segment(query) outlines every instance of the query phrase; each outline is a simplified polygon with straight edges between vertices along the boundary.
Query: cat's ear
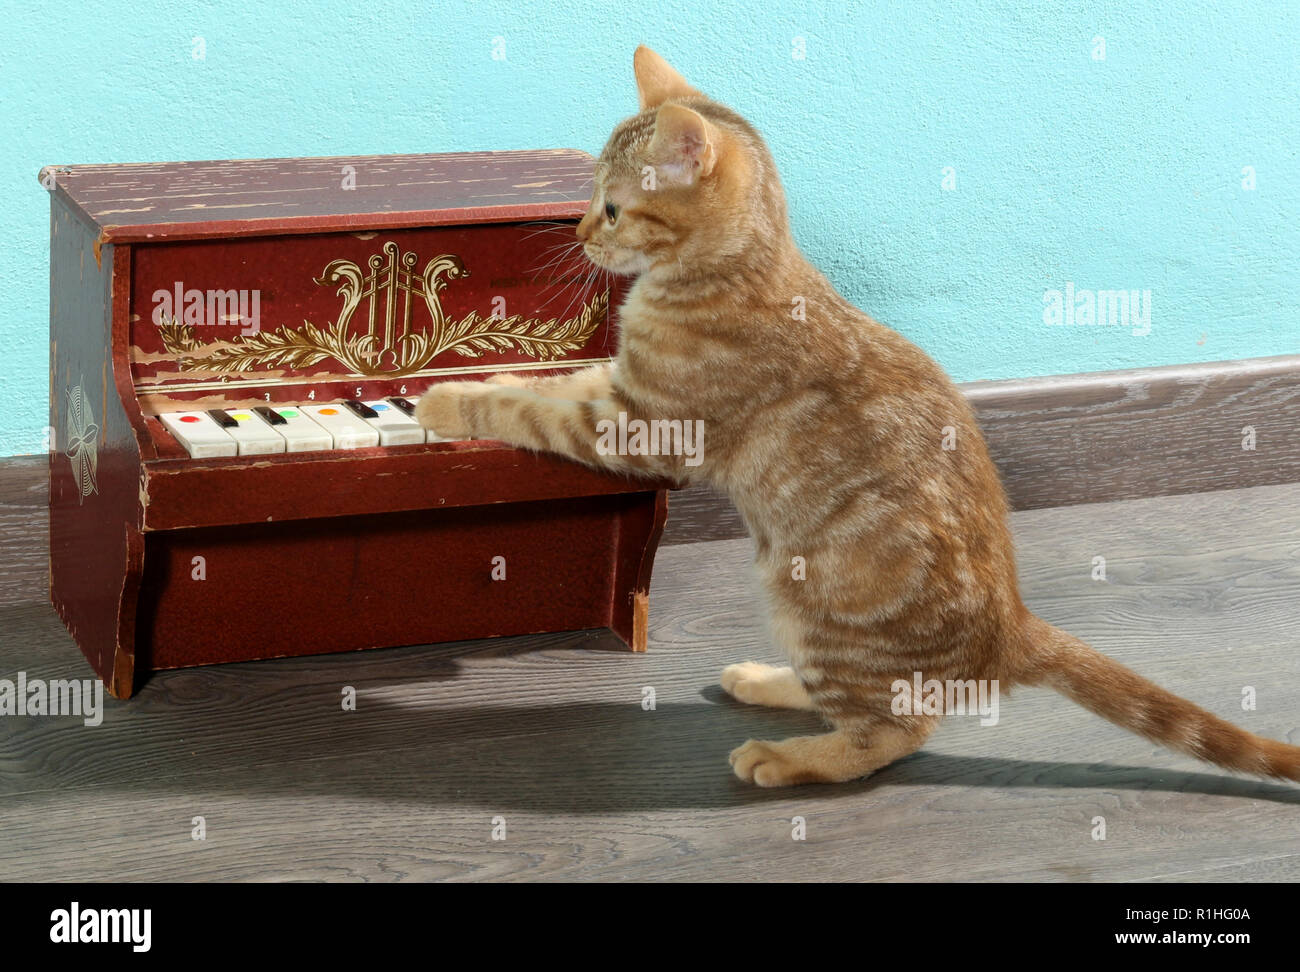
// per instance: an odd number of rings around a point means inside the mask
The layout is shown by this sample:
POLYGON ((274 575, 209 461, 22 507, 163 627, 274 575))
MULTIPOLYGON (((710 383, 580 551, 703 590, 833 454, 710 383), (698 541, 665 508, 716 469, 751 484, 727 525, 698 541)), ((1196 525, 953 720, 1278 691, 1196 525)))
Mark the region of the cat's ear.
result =
POLYGON ((694 88, 659 55, 644 45, 640 45, 634 53, 634 72, 637 84, 640 110, 657 107, 670 98, 699 97, 702 93, 694 88))
POLYGON ((657 110, 654 133, 646 153, 660 179, 677 185, 692 185, 712 172, 716 163, 716 134, 708 121, 698 113, 684 106, 670 103, 662 106, 657 110))

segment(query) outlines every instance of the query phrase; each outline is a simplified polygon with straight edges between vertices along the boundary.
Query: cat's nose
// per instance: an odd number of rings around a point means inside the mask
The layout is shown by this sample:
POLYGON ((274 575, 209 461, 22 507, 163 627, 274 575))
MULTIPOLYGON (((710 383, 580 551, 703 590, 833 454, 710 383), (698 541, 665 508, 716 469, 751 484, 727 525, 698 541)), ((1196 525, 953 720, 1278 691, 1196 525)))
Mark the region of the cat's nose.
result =
POLYGON ((584 217, 578 225, 575 231, 578 241, 586 242, 590 235, 589 221, 589 217, 584 217))

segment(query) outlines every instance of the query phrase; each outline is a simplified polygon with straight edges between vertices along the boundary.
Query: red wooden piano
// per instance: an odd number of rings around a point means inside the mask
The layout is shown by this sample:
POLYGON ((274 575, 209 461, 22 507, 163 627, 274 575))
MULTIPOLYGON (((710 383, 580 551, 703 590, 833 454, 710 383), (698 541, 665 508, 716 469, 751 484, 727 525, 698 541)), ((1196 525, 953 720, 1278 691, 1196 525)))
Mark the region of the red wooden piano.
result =
POLYGON ((597 282, 567 246, 589 200, 593 159, 575 150, 49 167, 40 178, 51 194, 51 345, 50 580, 52 601, 74 639, 115 697, 128 697, 144 672, 181 666, 558 630, 610 628, 633 650, 645 650, 650 572, 666 513, 665 484, 628 480, 488 441, 438 441, 409 418, 410 405, 431 383, 508 371, 549 372, 608 360, 614 349, 618 283, 597 282))

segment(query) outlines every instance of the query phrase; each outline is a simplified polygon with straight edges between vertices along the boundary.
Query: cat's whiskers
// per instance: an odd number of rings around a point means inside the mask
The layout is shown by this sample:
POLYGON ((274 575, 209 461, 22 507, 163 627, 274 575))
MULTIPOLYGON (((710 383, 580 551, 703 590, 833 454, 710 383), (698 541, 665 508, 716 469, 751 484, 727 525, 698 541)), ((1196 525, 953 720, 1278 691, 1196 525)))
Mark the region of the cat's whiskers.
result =
POLYGON ((536 267, 530 268, 527 272, 533 275, 537 275, 562 263, 567 259, 573 258, 575 248, 580 245, 576 240, 571 243, 558 244, 541 253, 546 262, 536 267))
POLYGON ((570 222, 550 221, 538 221, 528 223, 523 225, 529 227, 535 227, 532 231, 525 234, 522 238, 528 240, 544 234, 561 232, 566 230, 571 231, 574 225, 570 222))
MULTIPOLYGON (((575 247, 567 251, 565 255, 571 257, 571 262, 563 264, 564 273, 560 275, 558 279, 559 289, 544 302, 539 310, 551 305, 557 297, 563 296, 571 286, 578 282, 575 278, 579 274, 583 274, 579 286, 586 285, 585 265, 589 263, 584 253, 577 252, 583 244, 575 240, 575 247)), ((569 306, 573 303, 571 299, 569 306)))
POLYGON ((600 268, 594 262, 590 262, 588 271, 578 292, 573 295, 563 311, 559 316, 560 321, 568 319, 570 311, 576 303, 579 309, 586 306, 588 293, 593 289, 595 279, 600 268))
POLYGON ((539 314, 559 296, 563 295, 573 282, 573 274, 580 269, 581 255, 576 252, 582 245, 580 241, 575 240, 560 247, 560 252, 547 261, 543 266, 534 271, 529 272, 538 277, 545 272, 550 272, 551 278, 540 292, 539 297, 551 292, 551 296, 541 303, 536 310, 539 314))

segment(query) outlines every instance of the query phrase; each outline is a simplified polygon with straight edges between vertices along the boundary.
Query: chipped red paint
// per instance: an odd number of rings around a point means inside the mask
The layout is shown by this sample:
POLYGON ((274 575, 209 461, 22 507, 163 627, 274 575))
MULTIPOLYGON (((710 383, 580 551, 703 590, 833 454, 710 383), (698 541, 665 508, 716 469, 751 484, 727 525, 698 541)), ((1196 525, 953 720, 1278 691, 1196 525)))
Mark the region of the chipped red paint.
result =
MULTIPOLYGON (((584 342, 543 363, 516 347, 474 358, 446 349, 415 374, 359 374, 333 357, 292 368, 265 361, 228 374, 194 366, 166 348, 154 319, 155 291, 173 287, 260 291, 260 329, 333 325, 340 315, 339 282, 314 283, 335 260, 363 268, 390 243, 418 269, 445 253, 460 258, 469 274, 446 280, 436 300, 447 321, 492 314, 500 297, 509 316, 568 319, 581 304, 538 273, 587 206, 592 160, 581 152, 558 151, 54 168, 52 200, 51 422, 57 431, 51 457, 51 596, 74 639, 114 695, 126 698, 150 669, 577 628, 609 627, 633 650, 645 649, 650 571, 666 515, 664 484, 603 475, 560 459, 482 441, 194 461, 152 415, 170 406, 194 408, 419 394, 434 381, 485 376, 502 368, 552 370, 610 357, 616 335, 608 316, 591 314, 595 326, 584 342), (84 496, 67 435, 69 390, 79 386, 95 417, 96 491, 84 496), (523 224, 536 218, 560 222, 552 233, 523 224), (495 557, 505 557, 506 580, 491 577, 495 557), (355 172, 356 189, 341 190, 346 165, 355 172)), ((237 341, 242 325, 217 322, 191 331, 204 348, 237 341)), ((427 307, 417 304, 415 330, 433 327, 427 307)), ((365 309, 356 310, 350 332, 365 325, 365 309)))
POLYGON ((570 218, 584 210, 589 199, 593 163, 589 155, 576 150, 557 149, 536 151, 65 166, 48 166, 42 172, 53 172, 56 193, 99 232, 100 243, 143 242, 397 228, 570 218))

